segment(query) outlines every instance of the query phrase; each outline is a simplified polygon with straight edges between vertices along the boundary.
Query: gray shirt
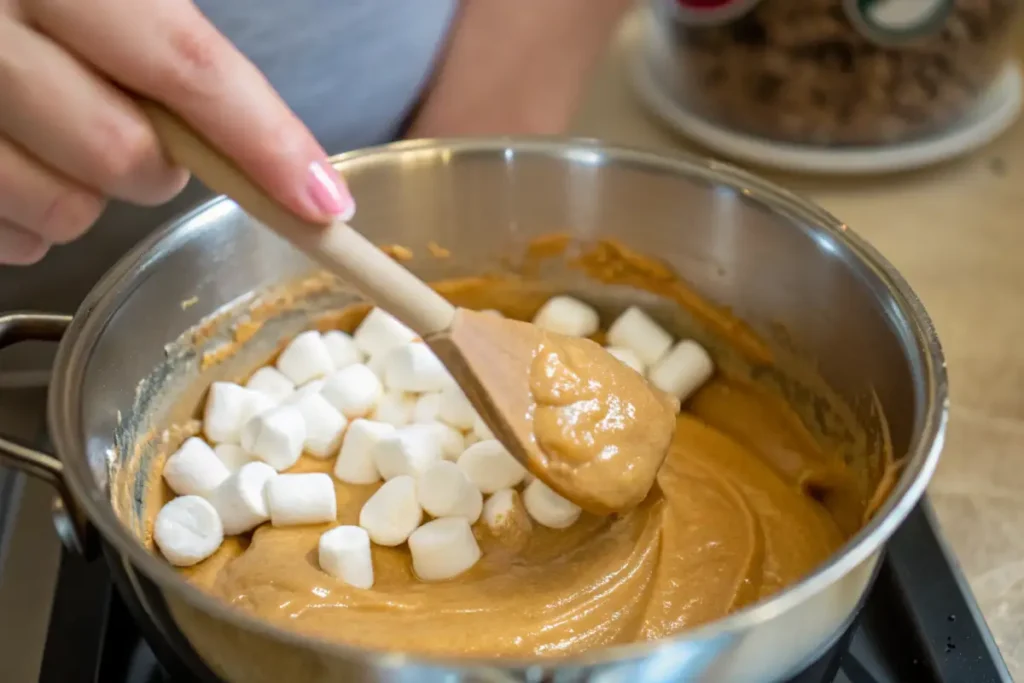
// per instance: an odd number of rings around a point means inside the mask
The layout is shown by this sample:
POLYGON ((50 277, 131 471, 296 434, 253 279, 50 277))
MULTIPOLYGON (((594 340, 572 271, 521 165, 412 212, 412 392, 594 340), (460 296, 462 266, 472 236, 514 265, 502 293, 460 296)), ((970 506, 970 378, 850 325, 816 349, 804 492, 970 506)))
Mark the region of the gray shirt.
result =
MULTIPOLYGON (((455 0, 198 0, 198 5, 211 21, 268 76, 270 81, 331 154, 393 140, 429 78, 459 1, 455 0)), ((114 203, 91 232, 73 244, 56 248, 39 264, 28 268, 0 267, 0 311, 23 309, 72 312, 97 280, 140 238, 203 197, 204 189, 193 183, 182 196, 164 207, 146 209, 114 203)), ((8 354, 0 354, 0 374, 12 362, 8 354)))
POLYGON ((263 71, 277 90, 316 135, 330 154, 393 139, 426 83, 456 7, 456 0, 198 0, 198 5, 210 20, 263 71))

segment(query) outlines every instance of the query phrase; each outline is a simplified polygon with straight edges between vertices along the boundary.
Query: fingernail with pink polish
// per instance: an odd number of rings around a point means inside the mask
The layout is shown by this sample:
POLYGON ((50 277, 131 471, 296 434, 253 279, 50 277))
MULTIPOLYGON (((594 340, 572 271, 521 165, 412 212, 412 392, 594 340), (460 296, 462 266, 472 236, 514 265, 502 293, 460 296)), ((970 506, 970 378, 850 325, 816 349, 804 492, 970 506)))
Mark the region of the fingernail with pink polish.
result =
POLYGON ((346 185, 334 168, 324 161, 310 163, 307 187, 308 195, 313 205, 324 217, 337 218, 347 221, 355 214, 355 203, 346 185))

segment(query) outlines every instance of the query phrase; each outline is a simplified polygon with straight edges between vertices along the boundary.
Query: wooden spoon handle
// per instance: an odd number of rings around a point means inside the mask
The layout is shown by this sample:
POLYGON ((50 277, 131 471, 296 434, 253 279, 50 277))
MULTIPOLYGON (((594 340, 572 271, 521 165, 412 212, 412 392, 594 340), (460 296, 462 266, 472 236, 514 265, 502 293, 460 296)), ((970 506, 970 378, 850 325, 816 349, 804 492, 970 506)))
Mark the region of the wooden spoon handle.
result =
POLYGON ((147 101, 138 101, 149 118, 168 156, 176 163, 187 169, 212 190, 228 196, 248 213, 337 275, 354 286, 377 305, 394 315, 423 338, 448 330, 453 320, 455 308, 426 284, 345 223, 339 220, 327 226, 306 221, 282 206, 251 181, 234 163, 216 150, 186 123, 160 105, 147 101))

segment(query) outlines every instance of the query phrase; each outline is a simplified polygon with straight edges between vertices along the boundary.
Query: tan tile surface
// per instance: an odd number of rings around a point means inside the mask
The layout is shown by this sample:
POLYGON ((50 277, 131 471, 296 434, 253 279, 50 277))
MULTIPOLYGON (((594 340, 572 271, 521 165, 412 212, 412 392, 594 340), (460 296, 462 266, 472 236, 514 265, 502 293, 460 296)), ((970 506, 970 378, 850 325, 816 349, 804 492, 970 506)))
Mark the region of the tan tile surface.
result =
MULTIPOLYGON (((765 173, 818 201, 868 239, 898 267, 919 294, 935 323, 946 352, 951 380, 952 414, 946 450, 930 491, 943 526, 1015 677, 1024 677, 1024 124, 1023 120, 999 140, 967 158, 929 170, 882 178, 827 180, 765 173)), ((691 150, 695 147, 656 125, 634 101, 626 81, 626 60, 621 39, 597 75, 575 132, 635 146, 691 150)))

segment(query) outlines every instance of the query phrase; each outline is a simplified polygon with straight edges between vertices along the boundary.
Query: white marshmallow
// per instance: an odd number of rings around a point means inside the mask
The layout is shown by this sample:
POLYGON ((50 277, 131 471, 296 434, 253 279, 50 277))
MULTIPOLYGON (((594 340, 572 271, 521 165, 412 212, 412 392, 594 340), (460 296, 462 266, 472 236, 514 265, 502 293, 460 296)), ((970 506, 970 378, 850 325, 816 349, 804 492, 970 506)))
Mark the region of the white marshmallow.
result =
POLYGON ((661 359, 669 350, 673 342, 672 336, 642 310, 635 306, 631 306, 618 317, 608 329, 607 339, 610 346, 632 350, 645 366, 651 366, 661 359))
POLYGON ((473 524, 479 519, 483 508, 483 496, 479 490, 456 464, 448 461, 439 461, 427 468, 417 479, 417 492, 420 505, 427 513, 437 518, 448 517, 463 517, 473 524))
POLYGON ((274 367, 267 366, 259 369, 252 375, 246 383, 246 388, 265 394, 276 402, 282 401, 291 395, 295 390, 295 384, 282 373, 274 367))
POLYGON ((241 431, 241 447, 280 472, 294 465, 301 455, 306 436, 306 426, 302 414, 295 405, 285 404, 258 415, 247 422, 241 431))
POLYGON ((446 424, 442 423, 434 423, 430 425, 425 425, 432 431, 439 443, 441 448, 443 458, 455 462, 466 448, 465 438, 462 433, 446 424))
POLYGON ((477 413, 468 399, 459 387, 454 384, 450 384, 441 391, 441 395, 438 413, 440 420, 459 430, 467 430, 472 428, 477 417, 477 413))
POLYGON ((492 535, 501 540, 503 544, 520 546, 526 543, 529 535, 532 531, 532 525, 519 493, 513 489, 509 488, 499 490, 489 497, 483 506, 482 517, 492 535))
POLYGON ((438 432, 429 425, 409 425, 398 429, 391 435, 383 438, 375 446, 373 450, 374 461, 382 478, 389 480, 401 475, 418 476, 435 463, 443 460, 443 451, 438 432))
POLYGON ((246 464, 237 472, 233 474, 208 497, 220 516, 225 534, 230 535, 247 532, 269 519, 269 511, 264 490, 268 481, 278 476, 276 470, 265 463, 256 461, 246 464))
POLYGON ((331 330, 322 335, 324 344, 332 361, 334 370, 340 370, 350 365, 362 363, 365 357, 351 336, 343 331, 331 330))
POLYGON ((408 392, 419 393, 440 391, 453 381, 441 361, 425 343, 417 342, 399 346, 388 352, 383 362, 385 386, 392 392, 408 392))
POLYGON ((222 443, 239 443, 240 431, 262 401, 271 401, 267 396, 232 383, 219 381, 211 384, 205 403, 203 423, 204 432, 210 442, 217 444, 222 443))
POLYGON ((466 449, 458 459, 457 465, 476 486, 485 494, 490 494, 504 488, 512 488, 522 482, 526 474, 526 470, 505 448, 499 441, 492 439, 478 442, 466 449))
POLYGON ((253 418, 262 414, 279 405, 279 402, 268 395, 261 392, 248 390, 247 400, 243 417, 242 428, 253 418))
POLYGON ((413 409, 412 420, 413 424, 431 424, 439 422, 439 415, 441 399, 441 395, 438 391, 431 393, 426 393, 419 396, 413 409))
POLYGON ((373 412, 373 418, 378 421, 388 423, 400 428, 411 423, 416 401, 415 395, 389 392, 381 396, 373 412))
POLYGON ((356 588, 365 589, 371 588, 374 582, 374 578, 369 534, 359 526, 346 525, 333 528, 321 535, 318 547, 318 559, 321 569, 330 575, 356 588))
POLYGON ((682 340, 674 348, 649 370, 648 378, 653 385, 683 401, 708 380, 714 372, 714 364, 706 350, 696 342, 691 340, 682 340))
POLYGON ((472 428, 473 432, 479 441, 494 440, 496 437, 487 425, 479 415, 477 415, 474 420, 472 428))
POLYGON ((383 383, 385 372, 385 361, 388 354, 385 352, 371 357, 366 361, 366 365, 380 380, 383 383))
POLYGON ((315 379, 328 375, 335 369, 329 352, 320 333, 315 330, 308 330, 294 337, 278 357, 276 367, 297 386, 315 379))
POLYGON ((547 331, 573 337, 587 337, 595 333, 599 328, 599 317, 597 311, 587 304, 572 297, 566 296, 557 296, 550 299, 542 306, 533 319, 533 324, 547 331))
POLYGON ((239 446, 234 444, 222 444, 215 447, 214 451, 216 455, 222 462, 230 473, 237 472, 241 467, 250 462, 254 462, 254 457, 239 446))
POLYGON ((372 411, 383 393, 383 387, 381 381, 366 365, 354 364, 334 373, 327 378, 320 392, 333 406, 349 419, 364 417, 372 411))
POLYGON ((417 499, 415 480, 409 476, 398 476, 383 484, 366 502, 360 512, 359 525, 368 532, 370 538, 374 543, 384 546, 396 546, 405 542, 422 521, 422 510, 417 499))
POLYGON ((302 473, 300 474, 282 474, 269 480, 266 485, 266 496, 272 525, 278 527, 317 524, 336 521, 337 508, 334 484, 330 476, 324 473, 302 473))
POLYGON ((616 347, 608 346, 606 351, 621 362, 637 372, 644 375, 646 371, 646 366, 636 353, 630 349, 622 347, 616 347))
POLYGON ((502 312, 496 309, 483 309, 478 312, 502 318, 505 316, 502 313, 502 312))
POLYGON ((221 484, 230 474, 229 470, 206 442, 197 437, 189 437, 164 463, 163 476, 170 488, 179 496, 193 495, 206 496, 221 484))
POLYGON ((319 393, 309 393, 291 403, 299 410, 305 424, 305 439, 303 445, 304 451, 319 459, 325 459, 336 455, 341 444, 344 431, 348 424, 348 420, 319 393))
POLYGON ((400 345, 410 343, 418 337, 414 332, 388 313, 378 308, 373 308, 354 332, 353 338, 358 348, 365 354, 370 357, 378 356, 400 345))
POLYGON ((395 434, 395 428, 391 425, 364 419, 356 419, 348 426, 334 469, 334 475, 341 481, 353 484, 373 484, 381 479, 374 458, 374 450, 380 441, 395 434))
POLYGON ((326 380, 322 378, 310 381, 296 388, 295 392, 292 397, 296 399, 301 398, 312 393, 320 393, 326 382, 326 380))
POLYGON ((156 544, 166 559, 174 566, 183 567, 191 566, 211 556, 221 545, 224 533, 220 518, 214 507, 202 497, 191 495, 174 498, 163 506, 155 518, 153 537, 156 544))
POLYGON ((468 521, 461 517, 450 517, 431 521, 415 530, 408 539, 413 562, 413 568, 418 578, 424 581, 440 581, 453 578, 468 570, 480 560, 481 552, 468 521))
POLYGON ((523 504, 529 514, 535 521, 544 526, 555 529, 564 529, 576 522, 581 513, 581 509, 570 501, 562 497, 537 478, 525 488, 523 495, 523 504))

